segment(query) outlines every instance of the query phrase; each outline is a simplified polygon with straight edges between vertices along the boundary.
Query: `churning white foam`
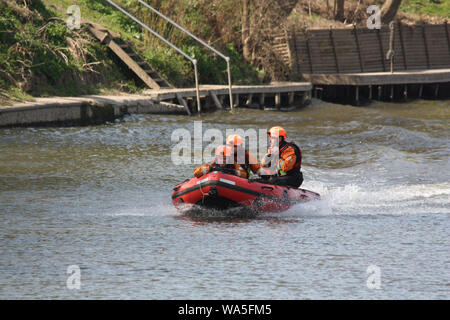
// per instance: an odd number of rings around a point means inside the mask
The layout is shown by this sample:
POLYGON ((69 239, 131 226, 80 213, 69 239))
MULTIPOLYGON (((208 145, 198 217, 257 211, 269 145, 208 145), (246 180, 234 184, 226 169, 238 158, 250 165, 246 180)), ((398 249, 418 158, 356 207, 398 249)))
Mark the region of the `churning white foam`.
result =
POLYGON ((450 183, 406 185, 399 185, 384 187, 363 187, 358 185, 352 184, 341 186, 328 186, 319 182, 310 182, 306 188, 317 192, 321 194, 321 200, 296 205, 283 215, 317 216, 336 215, 406 214, 450 213, 450 183))

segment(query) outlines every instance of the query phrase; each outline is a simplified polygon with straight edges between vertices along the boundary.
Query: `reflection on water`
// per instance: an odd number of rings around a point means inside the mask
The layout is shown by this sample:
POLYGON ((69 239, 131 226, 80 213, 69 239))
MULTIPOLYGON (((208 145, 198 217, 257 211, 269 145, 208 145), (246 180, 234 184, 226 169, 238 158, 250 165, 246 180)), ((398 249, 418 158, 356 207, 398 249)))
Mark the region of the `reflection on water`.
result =
POLYGON ((170 160, 172 131, 182 127, 193 132, 193 121, 199 118, 159 115, 134 115, 100 126, 60 128, 21 128, 0 130, 0 204, 1 220, 0 297, 5 298, 88 298, 199 299, 222 298, 229 299, 370 298, 449 298, 450 180, 450 105, 448 101, 419 101, 401 104, 375 102, 367 108, 336 105, 314 100, 311 106, 295 112, 279 112, 239 109, 233 114, 223 111, 202 115, 203 129, 216 128, 225 133, 226 128, 266 129, 274 125, 284 125, 289 137, 303 147, 305 188, 320 192, 322 201, 299 205, 283 213, 249 219, 201 219, 182 216, 172 207, 170 196, 173 186, 190 176, 195 165, 175 166, 170 160), (373 291, 366 287, 366 268, 374 264, 382 270, 382 289, 373 291), (82 286, 78 292, 66 288, 67 266, 80 265, 82 286))

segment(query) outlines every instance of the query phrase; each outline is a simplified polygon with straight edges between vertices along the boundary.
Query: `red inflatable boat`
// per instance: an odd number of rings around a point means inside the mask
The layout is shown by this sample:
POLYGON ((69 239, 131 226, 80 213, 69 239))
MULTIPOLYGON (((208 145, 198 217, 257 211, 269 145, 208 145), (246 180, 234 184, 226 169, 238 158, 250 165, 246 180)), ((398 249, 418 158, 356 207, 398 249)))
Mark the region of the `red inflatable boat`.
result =
POLYGON ((307 202, 321 198, 319 194, 311 191, 283 186, 273 185, 261 182, 261 180, 253 181, 222 172, 217 171, 213 171, 199 178, 193 178, 185 181, 174 188, 172 195, 172 202, 176 208, 185 213, 189 213, 201 211, 205 212, 212 211, 207 209, 212 209, 223 212, 225 210, 231 214, 242 211, 228 209, 243 209, 248 214, 269 213, 285 211, 297 203, 307 202))

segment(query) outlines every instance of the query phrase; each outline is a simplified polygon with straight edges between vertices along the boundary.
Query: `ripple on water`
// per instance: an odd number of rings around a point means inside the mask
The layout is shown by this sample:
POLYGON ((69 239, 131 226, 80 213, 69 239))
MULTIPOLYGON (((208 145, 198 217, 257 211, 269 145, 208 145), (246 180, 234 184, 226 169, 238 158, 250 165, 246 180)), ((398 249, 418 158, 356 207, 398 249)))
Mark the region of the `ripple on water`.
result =
POLYGON ((312 105, 292 113, 238 109, 232 114, 224 110, 206 114, 199 118, 165 115, 131 115, 107 124, 89 127, 0 129, 0 210, 2 254, 0 258, 0 298, 112 299, 130 298, 149 299, 302 299, 309 298, 416 299, 448 298, 450 219, 449 135, 450 109, 447 101, 418 101, 405 104, 374 103, 368 107, 355 107, 326 103, 314 99, 312 105), (204 129, 215 128, 224 133, 226 129, 264 129, 281 124, 286 127, 290 139, 296 141, 303 149, 304 188, 320 192, 322 200, 295 206, 281 214, 234 220, 192 218, 181 215, 172 205, 170 195, 174 186, 191 175, 196 164, 176 166, 171 162, 172 132, 181 127, 193 132, 193 121, 202 119, 204 129), (75 292, 66 289, 67 266, 75 264, 81 267, 82 290, 75 292), (382 290, 367 290, 367 269, 371 265, 379 266, 382 273, 382 290))

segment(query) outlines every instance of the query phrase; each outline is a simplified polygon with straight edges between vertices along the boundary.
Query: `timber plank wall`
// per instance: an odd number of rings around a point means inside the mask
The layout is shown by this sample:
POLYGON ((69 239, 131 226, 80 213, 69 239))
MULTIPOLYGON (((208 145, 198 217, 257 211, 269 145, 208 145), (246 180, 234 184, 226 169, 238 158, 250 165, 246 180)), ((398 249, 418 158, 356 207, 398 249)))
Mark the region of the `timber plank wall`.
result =
MULTIPOLYGON (((276 41, 273 47, 277 54, 291 70, 291 77, 299 77, 304 74, 350 73, 367 72, 377 72, 390 71, 390 62, 386 58, 386 54, 389 49, 390 28, 384 25, 381 29, 356 28, 334 29, 320 29, 303 30, 294 26, 287 31, 277 33, 275 37, 276 41)), ((447 23, 438 25, 416 25, 412 26, 396 23, 394 30, 394 71, 434 69, 450 68, 450 27, 447 23)))

